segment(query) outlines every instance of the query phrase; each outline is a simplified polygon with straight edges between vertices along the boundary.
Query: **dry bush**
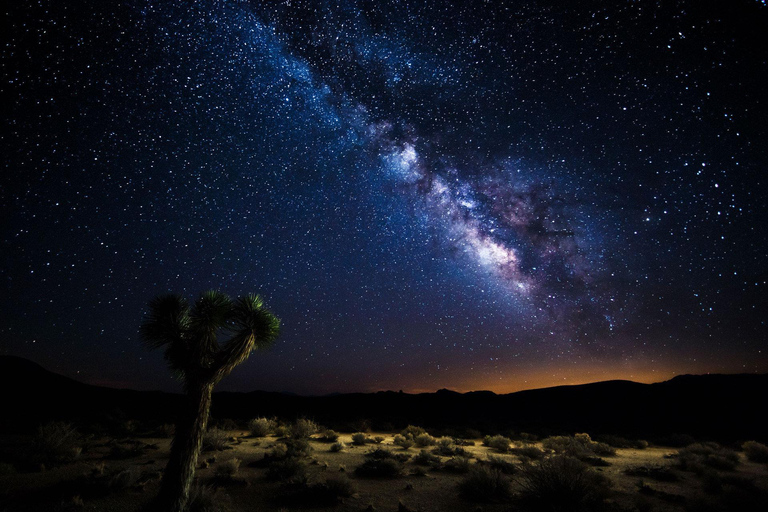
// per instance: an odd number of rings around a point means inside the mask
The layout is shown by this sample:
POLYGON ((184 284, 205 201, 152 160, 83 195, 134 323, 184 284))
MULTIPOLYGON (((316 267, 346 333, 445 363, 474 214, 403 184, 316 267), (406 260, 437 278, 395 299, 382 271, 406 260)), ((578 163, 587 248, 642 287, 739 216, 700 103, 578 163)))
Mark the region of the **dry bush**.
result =
POLYGON ((290 428, 290 436, 296 439, 308 439, 312 435, 318 432, 320 428, 314 421, 302 418, 297 420, 290 428))
POLYGON ((215 474, 217 478, 224 479, 231 479, 236 476, 238 472, 242 462, 239 458, 232 458, 222 463, 217 466, 215 474))
POLYGON ((676 458, 680 469, 693 472, 700 475, 704 473, 706 468, 710 468, 729 471, 735 469, 739 462, 738 454, 732 450, 723 448, 716 443, 695 443, 678 451, 676 458))
POLYGON ((742 448, 748 459, 753 462, 762 463, 768 463, 768 446, 755 441, 748 441, 742 444, 742 448))
POLYGON ((500 453, 506 453, 510 451, 511 447, 511 441, 509 438, 499 435, 494 436, 486 436, 483 441, 483 445, 491 448, 495 450, 500 453))
POLYGON ((392 478, 400 476, 402 473, 402 464, 396 460, 391 458, 387 458, 385 459, 368 459, 361 465, 355 469, 355 474, 364 477, 373 477, 392 478))
POLYGON ((225 450, 228 446, 229 438, 228 433, 215 427, 207 430, 203 438, 203 451, 218 451, 225 450))
POLYGON ((393 444, 399 446, 405 450, 407 450, 414 446, 414 442, 412 438, 404 436, 400 434, 394 435, 393 444))
POLYGON ((291 457, 280 460, 275 460, 270 464, 266 473, 266 477, 271 480, 282 481, 306 481, 307 477, 307 466, 304 461, 294 457, 291 457))
POLYGON ((462 497, 473 502, 493 502, 506 501, 511 497, 510 482, 507 477, 503 475, 500 470, 483 465, 475 464, 464 478, 459 484, 459 492, 462 497))
POLYGON ((345 498, 352 496, 355 491, 353 484, 347 477, 330 477, 323 482, 315 483, 310 483, 307 481, 297 481, 286 484, 278 491, 278 501, 282 504, 288 505, 294 507, 328 507, 336 505, 345 498))
POLYGON ((275 420, 263 417, 260 417, 249 420, 248 427, 252 437, 265 437, 274 431, 277 425, 275 420))
POLYGON ((328 443, 333 443, 337 442, 339 438, 339 434, 333 430, 328 429, 328 430, 323 431, 319 439, 320 441, 328 443))
POLYGON ((329 449, 330 452, 340 452, 345 448, 344 443, 337 441, 330 446, 329 449))
POLYGON ((503 473, 509 475, 516 473, 517 467, 513 462, 509 460, 499 456, 489 455, 487 459, 483 463, 493 468, 497 469, 503 473))
POLYGON ((426 430, 421 427, 418 427, 413 425, 409 425, 399 433, 404 437, 414 439, 418 436, 423 434, 427 434, 426 430))
POLYGON ((514 448, 510 451, 519 456, 521 460, 534 461, 542 460, 545 456, 545 454, 542 450, 537 447, 533 446, 525 446, 518 448, 514 448))
POLYGON ((423 447, 434 446, 437 442, 435 438, 427 433, 417 435, 414 439, 415 444, 419 447, 423 447))
POLYGON ((82 448, 84 439, 72 424, 63 422, 53 422, 39 426, 35 437, 33 441, 33 449, 40 462, 49 463, 64 463, 71 462, 77 459, 82 452, 82 448))
POLYGON ((521 502, 529 508, 538 511, 585 511, 592 511, 601 507, 610 490, 610 481, 605 477, 577 459, 569 456, 560 455, 546 458, 539 463, 524 466, 517 480, 521 488, 520 495, 521 502))
POLYGON ((185 512, 231 512, 230 499, 227 495, 218 488, 204 485, 196 485, 191 489, 188 503, 185 512))
POLYGON ((422 466, 435 466, 440 464, 441 460, 439 457, 430 453, 425 450, 421 450, 418 454, 414 456, 412 460, 414 464, 422 466))
POLYGON ((352 444, 358 446, 360 446, 365 445, 368 440, 367 436, 364 433, 358 432, 356 433, 355 433, 351 436, 352 444))
POLYGON ((449 459, 443 464, 442 468, 448 472, 464 474, 469 472, 471 470, 472 466, 470 458, 463 456, 457 456, 449 459))

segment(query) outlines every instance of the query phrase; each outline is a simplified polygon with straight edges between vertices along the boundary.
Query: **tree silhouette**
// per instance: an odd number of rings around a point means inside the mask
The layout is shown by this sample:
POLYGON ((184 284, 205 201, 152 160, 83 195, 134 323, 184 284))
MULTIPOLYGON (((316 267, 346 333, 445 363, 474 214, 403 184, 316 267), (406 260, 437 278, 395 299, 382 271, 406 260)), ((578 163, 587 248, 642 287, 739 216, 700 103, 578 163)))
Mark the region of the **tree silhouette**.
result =
POLYGON ((177 295, 158 296, 152 300, 140 330, 143 342, 152 349, 165 347, 164 356, 172 372, 182 381, 186 397, 186 406, 178 419, 169 460, 165 470, 158 499, 158 507, 169 512, 182 512, 186 506, 209 415, 213 387, 248 357, 253 350, 270 345, 278 335, 280 320, 264 307, 262 299, 256 295, 247 295, 233 301, 225 294, 212 290, 202 294, 191 308, 184 297, 177 295), (229 335, 229 339, 220 346, 218 339, 220 334, 229 335))

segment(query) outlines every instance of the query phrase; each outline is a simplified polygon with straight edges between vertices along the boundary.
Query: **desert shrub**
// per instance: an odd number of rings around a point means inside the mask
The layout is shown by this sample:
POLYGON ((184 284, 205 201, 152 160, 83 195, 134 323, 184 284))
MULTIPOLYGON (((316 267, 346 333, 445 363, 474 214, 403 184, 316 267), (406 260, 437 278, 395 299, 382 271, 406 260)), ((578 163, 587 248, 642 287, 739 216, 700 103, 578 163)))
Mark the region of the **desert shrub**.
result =
POLYGON ((333 443, 337 442, 339 438, 339 434, 333 430, 324 430, 321 435, 319 439, 320 441, 328 443, 333 443))
POLYGON ((220 451, 226 449, 228 445, 229 438, 228 434, 224 431, 215 427, 207 430, 203 439, 203 451, 220 451))
POLYGON ((242 461, 236 458, 232 458, 218 465, 215 473, 218 478, 226 479, 230 479, 237 475, 242 461))
POLYGON ((475 442, 471 440, 467 439, 457 438, 459 437, 453 437, 452 440, 454 445, 463 447, 468 446, 475 446, 475 442))
POLYGON ((436 439, 432 436, 426 433, 416 436, 414 439, 416 446, 421 447, 434 446, 436 443, 436 439))
POLYGON ((511 494, 509 480, 497 469, 478 464, 471 468, 468 473, 459 484, 459 492, 462 497, 473 502, 493 502, 504 501, 510 498, 511 494))
POLYGON ((219 489, 212 486, 200 485, 194 485, 191 490, 189 498, 185 512, 229 512, 231 509, 229 496, 219 489))
POLYGON ((443 465, 443 469, 450 472, 464 474, 469 472, 472 467, 471 463, 470 458, 462 456, 458 456, 448 459, 443 465))
POLYGON ((295 507, 327 507, 335 505, 343 499, 351 496, 355 491, 352 483, 347 477, 330 477, 323 482, 315 483, 310 483, 306 481, 298 481, 286 484, 279 491, 278 501, 282 504, 289 505, 295 507))
POLYGON ((263 417, 260 417, 252 419, 248 422, 248 427, 252 437, 265 437, 275 430, 276 426, 275 420, 263 417))
POLYGON ((569 456, 560 455, 546 458, 537 464, 525 465, 522 469, 519 479, 521 501, 530 509, 542 511, 589 511, 594 510, 602 504, 609 491, 610 481, 605 477, 577 459, 569 456))
POLYGON ((748 460, 759 463, 768 463, 768 446, 755 441, 748 441, 742 444, 742 448, 746 455, 748 460))
POLYGON ((731 450, 723 448, 715 443, 695 443, 678 451, 676 457, 679 468, 687 471, 691 471, 697 474, 702 474, 702 468, 707 467, 722 470, 733 470, 739 464, 739 458, 737 453, 731 450))
POLYGON ((288 455, 288 449, 285 443, 276 443, 265 455, 265 459, 270 460, 280 460, 286 458, 288 455))
POLYGON ((365 453, 364 457, 367 459, 382 460, 387 459, 391 459, 395 460, 399 462, 405 462, 410 459, 409 455, 401 453, 394 453, 386 449, 380 448, 375 449, 365 453))
POLYGON ((392 478, 400 476, 402 473, 402 464, 393 458, 385 458, 381 459, 367 458, 362 465, 358 466, 355 470, 355 474, 364 477, 375 477, 392 478))
POLYGON ((400 434, 404 437, 414 439, 420 435, 427 434, 426 430, 421 427, 414 426, 409 424, 405 429, 402 430, 400 434))
POLYGON ((407 437, 400 434, 395 435, 393 440, 393 444, 399 446, 405 450, 409 449, 415 444, 412 438, 407 437))
POLYGON ((434 466, 439 465, 441 461, 440 457, 432 454, 427 451, 422 449, 418 454, 413 457, 413 463, 417 465, 426 466, 434 466))
POLYGON ((312 449, 308 440, 308 438, 300 437, 296 438, 290 438, 283 440, 286 447, 286 457, 303 457, 308 456, 312 449))
POLYGON ((290 436, 291 432, 291 427, 284 425, 276 425, 274 429, 274 433, 278 438, 282 438, 290 436))
POLYGON ((578 458, 584 460, 588 459, 596 455, 605 456, 614 456, 616 453, 615 449, 608 444, 592 441, 588 434, 577 434, 573 437, 567 436, 554 436, 546 438, 541 442, 544 449, 552 451, 556 453, 578 458))
POLYGON ((338 441, 330 445, 329 450, 331 452, 341 452, 344 448, 344 443, 338 441))
POLYGON ((380 436, 376 436, 371 440, 376 444, 381 444, 385 439, 385 437, 380 436))
POLYGON ((367 436, 363 433, 359 432, 353 434, 351 438, 353 446, 354 445, 360 446, 365 445, 368 440, 367 436))
POLYGON ((280 481, 306 481, 307 477, 307 466, 304 461, 294 457, 289 457, 284 459, 271 462, 266 473, 266 477, 271 480, 280 481))
POLYGON ((502 472, 502 473, 510 475, 515 473, 517 470, 517 466, 513 462, 509 460, 499 456, 489 455, 487 459, 483 462, 485 464, 502 472))
POLYGON ((679 476, 669 467, 664 467, 654 466, 650 467, 642 466, 636 466, 625 469, 624 473, 630 476, 639 477, 645 479, 650 479, 662 482, 675 482, 679 480, 679 476))
POLYGON ((493 449, 500 453, 506 453, 510 451, 511 440, 506 437, 499 435, 494 436, 485 436, 483 443, 484 445, 493 449))
POLYGON ((625 449, 644 449, 648 447, 648 442, 643 440, 631 440, 615 435, 602 435, 597 437, 597 441, 604 443, 614 448, 625 449))
POLYGON ((511 451, 517 455, 523 460, 536 461, 540 460, 544 458, 545 454, 542 450, 537 447, 533 446, 525 446, 518 448, 513 448, 511 451))
POLYGON ((82 452, 83 438, 77 430, 72 424, 63 422, 53 422, 39 426, 33 441, 33 449, 40 461, 47 463, 64 463, 71 462, 78 458, 82 452))
POLYGON ((436 445, 434 452, 440 455, 447 456, 458 456, 467 457, 469 453, 463 448, 454 444, 454 440, 450 438, 441 438, 437 440, 436 445))
POLYGON ((302 418, 297 420, 291 427, 290 432, 290 436, 296 439, 307 438, 319 431, 319 427, 314 421, 302 418))

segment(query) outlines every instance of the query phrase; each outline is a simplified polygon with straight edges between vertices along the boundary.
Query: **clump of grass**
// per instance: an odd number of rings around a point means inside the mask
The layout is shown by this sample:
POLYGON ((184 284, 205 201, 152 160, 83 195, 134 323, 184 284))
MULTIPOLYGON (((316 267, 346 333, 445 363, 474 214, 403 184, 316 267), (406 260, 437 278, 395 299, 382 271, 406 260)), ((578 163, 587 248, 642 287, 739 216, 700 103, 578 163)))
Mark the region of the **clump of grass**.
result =
POLYGON ((415 442, 412 438, 404 436, 400 434, 395 435, 393 440, 393 444, 402 448, 406 450, 414 446, 415 442))
POLYGON ((214 427, 207 430, 203 439, 203 451, 219 451, 224 450, 228 447, 229 437, 226 432, 218 428, 214 427))
POLYGON ((506 501, 511 497, 510 482, 502 472, 497 469, 483 465, 477 464, 472 467, 464 478, 459 484, 459 492, 462 497, 470 501, 477 502, 495 502, 506 501))
POLYGON ((755 441, 748 441, 742 444, 742 449, 750 461, 760 463, 768 463, 768 446, 755 441))
POLYGON ((343 451, 344 447, 344 443, 338 441, 334 443, 329 447, 329 451, 335 453, 343 451))
POLYGON ((511 441, 509 438, 499 435, 494 436, 486 436, 483 441, 483 445, 493 449, 500 453, 506 453, 510 451, 511 447, 511 441))
POLYGON ((610 481, 605 477, 574 457, 560 455, 546 458, 537 464, 525 465, 522 469, 518 482, 520 486, 520 499, 528 508, 545 511, 590 511, 600 507, 607 496, 610 488, 610 481))
POLYGON ((33 443, 33 449, 39 461, 48 464, 52 463, 56 464, 72 462, 81 456, 84 439, 72 424, 63 422, 52 422, 38 427, 33 443))
POLYGON ((439 465, 441 461, 440 457, 432 454, 425 450, 421 450, 418 454, 414 456, 412 460, 414 464, 422 466, 435 466, 439 465))
POLYGON ((277 425, 276 420, 263 417, 258 417, 250 420, 248 423, 248 427, 252 436, 257 438, 266 437, 274 431, 277 425))

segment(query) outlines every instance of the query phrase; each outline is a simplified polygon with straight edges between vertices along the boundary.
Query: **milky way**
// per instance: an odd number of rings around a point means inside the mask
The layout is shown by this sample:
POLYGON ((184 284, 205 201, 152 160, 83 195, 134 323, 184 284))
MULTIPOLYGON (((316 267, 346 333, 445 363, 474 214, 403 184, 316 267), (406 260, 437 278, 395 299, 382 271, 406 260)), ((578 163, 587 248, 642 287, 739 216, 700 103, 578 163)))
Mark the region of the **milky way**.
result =
POLYGON ((135 387, 175 389, 158 354, 147 354, 136 339, 147 300, 166 290, 194 295, 210 287, 235 295, 260 292, 286 327, 274 351, 256 356, 226 384, 232 389, 272 389, 310 393, 382 389, 492 388, 499 391, 610 378, 659 379, 686 372, 768 371, 765 291, 768 238, 765 141, 768 9, 760 2, 741 0, 722 7, 716 2, 548 2, 245 1, 133 2, 41 2, 7 8, 11 29, 2 50, 3 100, 10 109, 3 131, 2 232, 4 293, 0 316, 1 351, 27 357, 86 381, 135 387))

